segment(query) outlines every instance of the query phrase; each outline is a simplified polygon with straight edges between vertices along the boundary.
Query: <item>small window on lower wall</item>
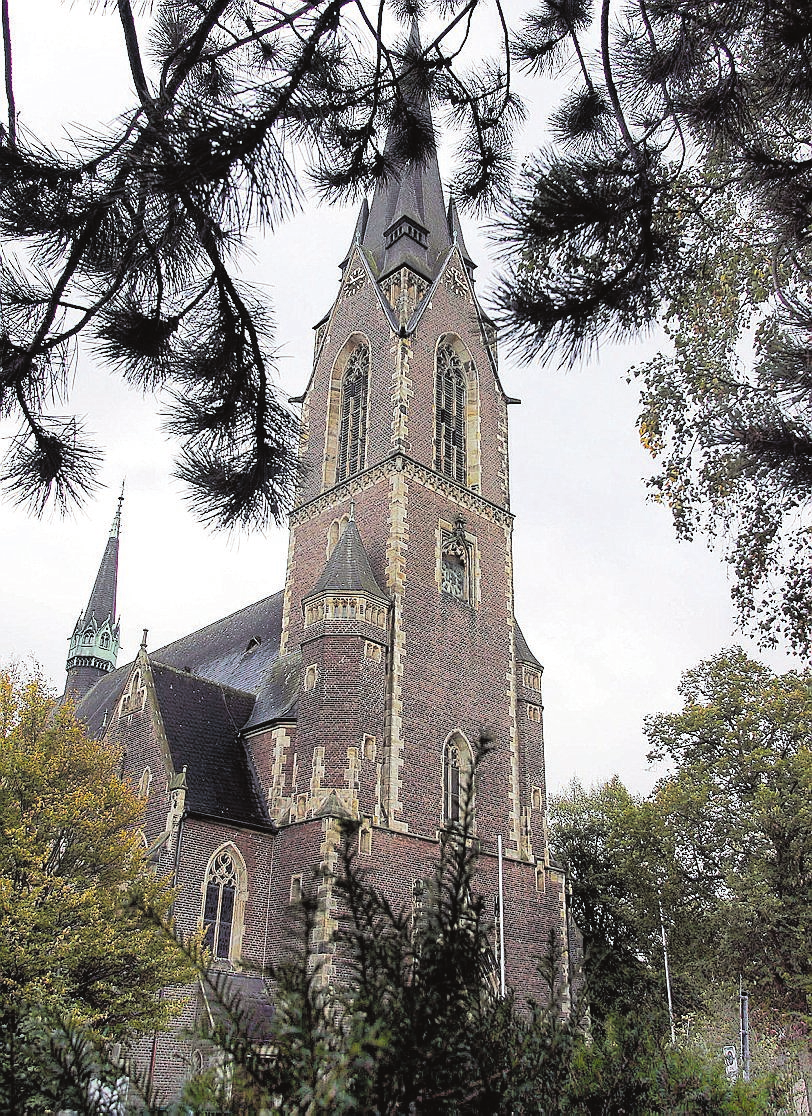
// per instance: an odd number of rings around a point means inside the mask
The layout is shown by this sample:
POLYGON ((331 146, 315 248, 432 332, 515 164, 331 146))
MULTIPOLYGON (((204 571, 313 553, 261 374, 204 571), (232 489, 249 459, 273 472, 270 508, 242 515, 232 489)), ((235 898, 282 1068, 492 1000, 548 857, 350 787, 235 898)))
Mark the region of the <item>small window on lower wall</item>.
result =
POLYGON ((539 894, 544 894, 546 891, 546 876, 545 869, 543 864, 537 864, 536 869, 536 889, 539 894))
POLYGON ((527 708, 527 713, 528 719, 534 722, 540 723, 541 719, 541 708, 537 705, 528 703, 527 708))
POLYGON ((292 904, 301 902, 303 893, 303 875, 300 873, 291 877, 290 890, 290 903, 292 904))
POLYGON ((362 825, 359 831, 359 853, 366 855, 371 855, 372 851, 372 841, 373 835, 371 826, 369 821, 365 820, 362 825))

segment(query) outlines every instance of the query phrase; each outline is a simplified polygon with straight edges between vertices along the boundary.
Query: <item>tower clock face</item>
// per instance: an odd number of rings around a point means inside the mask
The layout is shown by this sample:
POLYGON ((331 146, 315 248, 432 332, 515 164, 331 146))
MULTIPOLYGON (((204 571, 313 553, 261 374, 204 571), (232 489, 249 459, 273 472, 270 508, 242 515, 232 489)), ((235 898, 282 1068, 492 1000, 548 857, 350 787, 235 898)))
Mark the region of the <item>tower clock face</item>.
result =
POLYGON ((442 590, 447 593, 460 599, 464 598, 465 592, 464 578, 465 574, 464 567, 457 559, 446 557, 443 562, 442 575, 442 590))

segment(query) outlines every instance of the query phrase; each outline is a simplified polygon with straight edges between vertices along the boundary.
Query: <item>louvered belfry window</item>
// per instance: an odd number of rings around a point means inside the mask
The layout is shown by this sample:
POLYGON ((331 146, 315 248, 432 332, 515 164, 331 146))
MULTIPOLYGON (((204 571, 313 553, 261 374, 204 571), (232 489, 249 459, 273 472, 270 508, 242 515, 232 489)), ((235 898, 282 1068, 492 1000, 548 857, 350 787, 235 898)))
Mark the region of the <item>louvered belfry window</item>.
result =
POLYGON ((203 945, 210 950, 216 959, 230 959, 231 941, 238 882, 237 869, 229 852, 223 851, 216 858, 209 871, 206 884, 203 921, 204 925, 203 945))
POLYGON ((365 465, 367 404, 369 369, 369 348, 364 344, 359 344, 352 353, 348 361, 342 382, 338 453, 336 478, 337 484, 363 470, 365 465))
POLYGON ((442 345, 437 349, 436 378, 436 407, 435 468, 462 485, 466 483, 466 456, 465 435, 466 413, 466 381, 460 358, 450 345, 442 345))

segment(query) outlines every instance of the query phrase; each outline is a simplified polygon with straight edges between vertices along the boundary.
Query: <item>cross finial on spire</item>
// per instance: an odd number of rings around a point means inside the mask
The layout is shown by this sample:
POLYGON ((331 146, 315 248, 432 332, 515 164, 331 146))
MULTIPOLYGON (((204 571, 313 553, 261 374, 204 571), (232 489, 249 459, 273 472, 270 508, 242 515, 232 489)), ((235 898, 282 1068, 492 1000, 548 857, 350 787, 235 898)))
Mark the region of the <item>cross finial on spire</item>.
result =
POLYGON ((110 537, 114 538, 118 538, 120 534, 122 507, 124 499, 124 487, 125 483, 123 479, 120 494, 117 503, 117 509, 114 516, 110 532, 110 537))

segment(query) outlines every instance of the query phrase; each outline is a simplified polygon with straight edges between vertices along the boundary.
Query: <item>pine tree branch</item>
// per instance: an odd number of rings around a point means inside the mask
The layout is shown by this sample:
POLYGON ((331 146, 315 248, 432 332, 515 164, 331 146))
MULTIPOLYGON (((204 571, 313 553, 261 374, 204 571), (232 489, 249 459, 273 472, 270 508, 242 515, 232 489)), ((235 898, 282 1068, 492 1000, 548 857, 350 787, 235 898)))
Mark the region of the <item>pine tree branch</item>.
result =
POLYGON ((153 105, 144 70, 130 0, 117 0, 117 6, 123 30, 126 49, 131 73, 140 102, 147 114, 151 113, 153 105))
POLYGON ((9 0, 0 0, 0 18, 2 22, 2 29, 4 56, 4 75, 8 114, 8 145, 12 148, 16 147, 17 137, 16 104, 13 83, 13 63, 9 8, 9 0))

